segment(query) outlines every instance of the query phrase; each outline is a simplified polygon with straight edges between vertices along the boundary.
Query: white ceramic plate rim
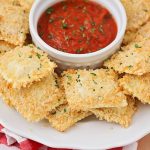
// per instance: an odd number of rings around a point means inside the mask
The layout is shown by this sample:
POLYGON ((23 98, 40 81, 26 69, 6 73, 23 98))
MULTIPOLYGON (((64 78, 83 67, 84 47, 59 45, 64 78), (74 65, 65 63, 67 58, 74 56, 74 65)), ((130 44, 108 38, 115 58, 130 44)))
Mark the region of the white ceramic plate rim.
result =
MULTIPOLYGON (((61 148, 78 149, 84 149, 88 150, 100 149, 112 149, 110 148, 125 146, 139 140, 140 139, 149 133, 150 133, 150 123, 146 122, 144 122, 148 125, 146 127, 143 123, 142 126, 142 130, 136 130, 138 131, 134 134, 133 135, 133 131, 129 137, 129 134, 126 138, 120 139, 119 137, 118 142, 119 143, 113 143, 113 142, 105 144, 104 145, 100 143, 99 146, 100 147, 91 145, 90 147, 83 144, 82 147, 80 144, 78 145, 74 143, 75 144, 70 144, 70 142, 61 144, 59 142, 60 139, 59 138, 57 143, 56 141, 56 143, 49 140, 43 140, 42 137, 37 137, 39 136, 35 135, 31 132, 31 134, 26 133, 24 130, 24 128, 21 128, 21 124, 24 122, 20 123, 20 128, 17 128, 13 125, 9 123, 4 119, 6 118, 0 118, 0 123, 8 129, 13 132, 21 136, 25 137, 43 144, 48 146, 50 147, 57 148, 61 148)), ((1 100, 0 104, 4 106, 4 107, 8 109, 9 113, 11 113, 12 109, 11 108, 7 108, 8 106, 5 106, 1 100)), ((149 111, 150 114, 150 111, 147 109, 150 109, 149 106, 143 106, 141 107, 145 107, 143 109, 146 107, 148 107, 149 108, 145 108, 149 111)), ((36 123, 34 126, 36 127, 36 123)), ((140 113, 139 111, 138 113, 140 113)), ((19 115, 18 113, 17 115, 19 115)), ((15 119, 14 121, 16 121, 15 119)), ((117 126, 116 128, 118 128, 117 126)), ((72 128, 71 130, 73 130, 72 128)), ((89 142, 88 140, 87 142, 89 142)), ((80 136, 80 133, 79 134, 80 136)))

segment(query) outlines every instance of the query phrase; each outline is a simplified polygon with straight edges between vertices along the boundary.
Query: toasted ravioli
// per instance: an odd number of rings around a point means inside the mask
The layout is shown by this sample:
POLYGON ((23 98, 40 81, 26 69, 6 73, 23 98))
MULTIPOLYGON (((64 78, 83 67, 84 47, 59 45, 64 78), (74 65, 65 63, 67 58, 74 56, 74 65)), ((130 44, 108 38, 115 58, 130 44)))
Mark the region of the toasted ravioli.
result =
POLYGON ((0 78, 0 93, 2 97, 7 104, 9 103, 25 118, 29 121, 37 121, 41 120, 45 118, 49 111, 53 110, 53 109, 61 104, 63 104, 65 100, 63 99, 64 94, 63 90, 60 88, 59 87, 58 82, 59 84, 57 77, 51 74, 49 76, 45 78, 40 81, 33 84, 28 88, 14 89, 9 86, 5 80, 1 77, 0 78))
POLYGON ((14 88, 18 88, 25 87, 28 85, 32 84, 32 82, 37 81, 38 81, 44 77, 46 77, 49 73, 53 72, 53 71, 56 66, 55 64, 48 59, 47 54, 46 54, 32 45, 27 45, 29 46, 19 47, 18 47, 11 51, 6 53, 1 57, 0 62, 0 73, 5 80, 14 88))
POLYGON ((63 73, 63 83, 65 90, 66 98, 71 108, 75 110, 88 110, 92 108, 109 107, 123 107, 127 105, 126 98, 126 97, 121 90, 118 84, 118 76, 114 71, 105 69, 100 69, 98 70, 88 70, 90 71, 84 70, 69 70, 63 73))
POLYGON ((92 113, 96 115, 96 117, 100 119, 101 120, 105 120, 109 122, 113 122, 119 124, 123 127, 129 127, 130 123, 131 125, 132 118, 137 109, 137 107, 136 103, 134 99, 130 97, 128 97, 128 106, 121 108, 103 108, 95 109, 91 110, 92 113))
POLYGON ((150 73, 146 74, 142 76, 128 75, 126 75, 119 81, 121 86, 122 86, 126 93, 133 96, 134 97, 138 98, 141 102, 150 104, 150 91, 149 93, 150 89, 150 73))
POLYGON ((123 48, 123 51, 120 51, 115 54, 108 60, 104 63, 104 67, 105 66, 119 72, 120 73, 127 73, 137 75, 141 75, 150 72, 150 39, 146 39, 141 42, 133 42, 128 45, 128 46, 123 48))
POLYGON ((5 3, 1 3, 0 1, 0 40, 3 40, 14 45, 23 45, 25 41, 26 37, 26 35, 29 31, 28 22, 28 16, 22 8, 18 6, 12 5, 5 3))
POLYGON ((15 46, 4 41, 0 41, 0 56, 4 55, 5 53, 13 49, 15 46))
POLYGON ((128 20, 127 29, 128 30, 133 31, 137 30, 140 26, 147 22, 150 17, 150 1, 148 0, 121 0, 126 10, 128 20))
POLYGON ((49 113, 46 118, 49 122, 53 128, 57 129, 57 130, 62 132, 65 131, 75 124, 77 122, 81 120, 90 115, 92 114, 90 112, 78 111, 73 111, 70 109, 68 104, 64 104, 62 105, 61 105, 54 110, 49 113))

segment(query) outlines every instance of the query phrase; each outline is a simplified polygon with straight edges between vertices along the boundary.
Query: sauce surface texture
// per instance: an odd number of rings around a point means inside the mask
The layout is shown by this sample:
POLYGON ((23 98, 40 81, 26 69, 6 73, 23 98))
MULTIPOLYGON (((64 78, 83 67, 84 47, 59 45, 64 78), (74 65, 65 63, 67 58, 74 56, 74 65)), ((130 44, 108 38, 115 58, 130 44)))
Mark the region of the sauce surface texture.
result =
POLYGON ((39 20, 38 25, 38 32, 40 36, 47 44, 56 49, 65 52, 75 54, 84 54, 94 52, 99 50, 105 47, 111 43, 116 37, 117 33, 117 25, 114 19, 109 11, 105 8, 99 4, 96 3, 89 0, 67 0, 58 3, 47 9, 42 15, 39 20))

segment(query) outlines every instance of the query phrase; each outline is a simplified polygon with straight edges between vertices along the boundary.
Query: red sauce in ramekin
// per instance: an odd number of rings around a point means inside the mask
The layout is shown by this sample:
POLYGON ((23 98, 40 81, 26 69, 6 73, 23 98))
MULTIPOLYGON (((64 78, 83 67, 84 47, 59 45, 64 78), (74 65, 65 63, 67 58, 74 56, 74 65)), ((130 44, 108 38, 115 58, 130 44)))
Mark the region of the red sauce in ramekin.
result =
POLYGON ((38 32, 40 36, 47 44, 56 49, 67 53, 78 54, 84 54, 98 51, 98 50, 102 49, 107 46, 116 38, 117 32, 117 25, 115 20, 109 10, 97 3, 93 2, 89 0, 66 0, 56 4, 51 7, 48 8, 42 15, 39 20, 38 25, 38 32))

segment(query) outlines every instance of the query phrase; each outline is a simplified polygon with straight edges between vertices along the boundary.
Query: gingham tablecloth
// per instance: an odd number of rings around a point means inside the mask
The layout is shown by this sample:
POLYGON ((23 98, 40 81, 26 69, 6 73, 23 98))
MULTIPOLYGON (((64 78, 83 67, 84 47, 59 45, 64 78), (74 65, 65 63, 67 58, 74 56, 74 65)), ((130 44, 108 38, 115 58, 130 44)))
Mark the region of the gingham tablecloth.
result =
MULTIPOLYGON (((15 134, 9 130, 5 128, 1 125, 0 126, 0 150, 67 150, 66 148, 62 149, 50 148, 37 142, 35 142, 31 140, 24 138, 16 134, 15 134)), ((134 143, 132 144, 122 148, 116 148, 110 150, 137 150, 137 146, 138 144, 136 143, 134 143)))

